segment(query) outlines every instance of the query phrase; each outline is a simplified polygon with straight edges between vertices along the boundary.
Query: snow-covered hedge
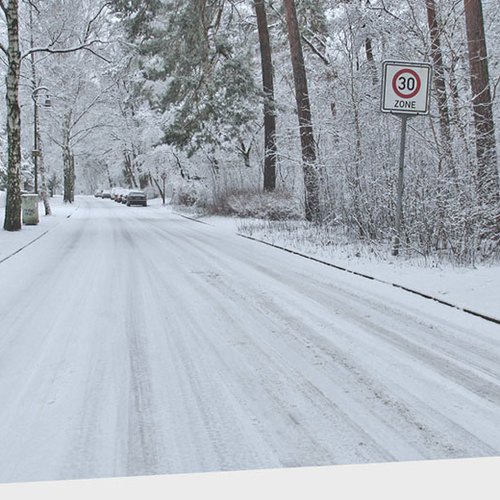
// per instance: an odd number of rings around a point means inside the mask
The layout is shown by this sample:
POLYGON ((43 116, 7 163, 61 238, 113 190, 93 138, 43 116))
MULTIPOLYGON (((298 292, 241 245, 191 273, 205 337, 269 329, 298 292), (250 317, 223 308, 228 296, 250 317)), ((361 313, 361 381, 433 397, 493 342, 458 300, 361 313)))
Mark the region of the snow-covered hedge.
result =
POLYGON ((276 191, 268 193, 243 191, 227 196, 226 205, 230 213, 239 217, 252 218, 258 218, 266 220, 297 220, 303 218, 303 212, 297 199, 294 199, 287 191, 276 191))

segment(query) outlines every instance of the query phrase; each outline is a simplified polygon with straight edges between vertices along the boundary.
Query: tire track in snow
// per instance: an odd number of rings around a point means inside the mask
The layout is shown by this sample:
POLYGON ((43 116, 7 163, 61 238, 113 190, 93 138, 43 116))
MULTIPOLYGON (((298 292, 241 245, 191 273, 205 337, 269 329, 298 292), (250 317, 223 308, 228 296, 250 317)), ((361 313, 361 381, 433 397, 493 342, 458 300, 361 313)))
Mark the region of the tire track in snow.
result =
MULTIPOLYGON (((400 413, 407 415, 407 418, 413 426, 421 432, 427 428, 423 424, 415 421, 411 411, 407 408, 405 409, 400 402, 398 406, 400 413)), ((385 406, 390 405, 391 399, 388 395, 383 396, 384 390, 374 389, 373 392, 376 398, 380 400, 385 406)), ((464 429, 456 427, 456 424, 454 424, 458 433, 464 438, 466 438, 465 441, 472 445, 477 447, 478 443, 476 438, 472 436, 467 437, 466 432, 464 429)), ((367 328, 372 331, 377 332, 378 326, 374 323, 370 323, 363 320, 361 322, 363 327, 367 328)), ((456 375, 460 375, 460 371, 458 370, 453 372, 446 372, 444 376, 454 381, 453 375, 456 381, 456 375)), ((406 352, 412 353, 415 349, 415 345, 409 344, 404 345, 399 345, 398 348, 404 347, 406 352)), ((440 368, 441 360, 435 358, 437 357, 431 356, 431 360, 435 360, 434 368, 440 368)), ((489 454, 495 453, 492 449, 488 447, 484 447, 484 443, 482 453, 489 454)), ((436 442, 435 436, 430 433, 427 439, 426 437, 426 441, 431 442, 436 442)), ((206 257, 207 252, 210 253, 210 249, 204 248, 202 252, 200 249, 200 253, 204 253, 206 257)), ((359 316, 359 312, 352 312, 352 306, 349 310, 349 313, 353 313, 354 317, 359 316)), ((450 451, 449 445, 444 447, 443 451, 449 453, 450 451)), ((390 333, 395 337, 393 338, 398 338, 397 330, 390 333)), ((415 321, 414 317, 407 318, 407 315, 405 319, 410 321, 410 323, 415 321)), ((430 361, 425 357, 421 357, 420 361, 426 362, 430 361)), ((468 387, 472 391, 476 390, 479 386, 468 387)), ((400 323, 399 328, 406 326, 404 323, 400 323)), ((494 392, 494 387, 490 392, 492 396, 494 392)), ((302 324, 301 331, 306 330, 302 324)), ((421 348, 417 344, 417 352, 421 348)), ((367 380, 367 378, 363 376, 362 380, 367 380)), ((355 298, 359 301, 359 296, 355 298)), ((227 268, 227 264, 225 264, 226 270, 227 268)), ((359 321, 359 317, 355 320, 359 321)), ((281 276, 282 281, 284 276, 281 276)), ((215 252, 213 255, 217 255, 215 252)), ((234 293, 234 290, 231 292, 234 293)), ((461 446, 458 448, 462 448, 461 446)), ((331 302, 331 296, 330 299, 331 302)))
MULTIPOLYGON (((399 440, 407 455, 398 457, 402 459, 431 458, 429 454, 430 450, 421 447, 418 453, 408 456, 411 447, 408 442, 408 437, 411 433, 416 434, 421 441, 435 442, 431 431, 417 421, 411 411, 400 402, 396 405, 382 386, 377 387, 354 361, 348 361, 347 355, 331 342, 326 352, 317 349, 319 333, 312 324, 289 317, 289 312, 275 304, 270 308, 261 303, 257 310, 267 316, 275 319, 274 331, 282 331, 280 342, 287 347, 287 357, 293 353, 290 349, 292 341, 297 344, 292 359, 284 358, 277 343, 269 335, 264 341, 259 353, 254 355, 251 359, 266 359, 266 364, 277 364, 282 371, 286 367, 295 386, 319 411, 321 405, 317 403, 324 400, 323 417, 332 420, 334 413, 338 413, 338 427, 342 427, 346 435, 355 435, 360 436, 351 445, 355 447, 360 442, 364 448, 365 456, 356 456, 354 461, 384 461, 396 459, 389 453, 389 449, 374 436, 390 436, 391 448, 395 450, 395 443, 399 440), (314 357, 315 373, 309 373, 307 377, 293 366, 307 366, 306 353, 308 358, 314 357), (371 423, 372 432, 368 435, 366 418, 358 416, 367 412, 378 422, 374 428, 371 423), (341 386, 349 387, 355 398, 346 396, 341 386)), ((224 283, 225 294, 221 294, 219 303, 231 301, 236 291, 224 283)), ((252 306, 249 293, 241 299, 246 299, 247 307, 252 306)), ((253 310, 254 325, 257 326, 256 311, 253 310)), ((275 391, 276 395, 283 394, 283 390, 279 388, 275 391)), ((344 463, 331 458, 329 463, 344 463)), ((281 400, 281 407, 285 406, 285 400, 281 400)), ((303 426, 301 430, 304 434, 307 426, 303 426)), ((209 293, 214 296, 214 290, 209 293)), ((292 466, 298 464, 288 463, 292 466)))
MULTIPOLYGON (((491 385, 486 388, 490 401, 476 391, 485 379, 494 385, 499 349, 492 325, 475 336, 473 318, 464 325, 459 325, 460 311, 439 319, 436 304, 431 313, 419 311, 417 302, 411 311, 402 311, 402 304, 385 305, 381 297, 372 297, 357 281, 332 284, 333 271, 316 272, 320 264, 305 264, 291 255, 282 259, 280 252, 197 225, 192 229, 174 217, 163 220, 154 211, 132 210, 105 202, 101 211, 93 211, 102 202, 89 200, 87 211, 79 211, 71 226, 81 232, 79 240, 68 230, 70 252, 48 265, 50 287, 72 282, 65 297, 53 291, 39 300, 45 309, 60 297, 51 325, 53 338, 31 379, 24 403, 13 410, 8 445, 13 452, 0 450, 0 469, 9 480, 19 478, 22 468, 23 480, 241 469, 474 456, 498 454, 500 438, 493 425, 500 415, 491 385), (460 372, 465 370, 470 386, 463 383, 460 372), (38 434, 41 427, 53 440, 38 434), (15 471, 7 458, 18 464, 15 471), (60 330, 69 324, 73 331, 60 330)), ((7 356, 26 364, 37 352, 36 335, 23 330, 18 337, 10 332, 0 342, 8 347, 3 374, 10 380, 16 368, 7 356)), ((35 246, 42 248, 62 231, 62 226, 35 246)), ((0 392, 13 401, 5 383, 0 392)), ((7 320, 14 323, 15 310, 7 320)), ((10 260, 14 262, 30 249, 10 260)))
MULTIPOLYGON (((193 272, 194 277, 199 283, 197 287, 191 286, 190 289, 200 288, 200 284, 208 285, 208 287, 203 286, 204 292, 199 292, 202 297, 210 297, 210 309, 213 314, 220 314, 225 312, 225 307, 221 304, 230 303, 234 300, 234 290, 221 278, 219 285, 213 288, 211 284, 219 282, 217 273, 213 272, 193 272), (215 295, 215 292, 219 292, 221 287, 226 288, 229 295, 215 295)), ((272 351, 272 356, 268 352, 270 346, 265 344, 262 346, 256 345, 255 340, 252 340, 251 333, 246 333, 245 347, 243 349, 243 356, 247 358, 252 354, 251 360, 258 363, 261 366, 273 366, 277 371, 285 369, 290 371, 291 367, 283 358, 277 365, 277 352, 272 351), (261 362, 257 360, 266 360, 261 362)), ((277 412, 283 412, 283 408, 287 406, 282 394, 282 385, 273 390, 269 393, 271 398, 276 400, 274 405, 277 412)), ((302 382, 302 376, 295 371, 290 378, 296 381, 292 384, 296 387, 297 391, 301 390, 303 394, 307 395, 312 389, 311 385, 302 382)), ((229 313, 225 313, 224 320, 220 322, 233 325, 236 331, 241 332, 245 330, 245 323, 236 318, 229 313)), ((191 252, 196 251, 198 255, 197 261, 200 267, 205 267, 208 261, 202 259, 206 249, 201 247, 196 250, 187 248, 183 241, 181 252, 191 252)), ((356 431, 364 436, 364 441, 369 443, 370 437, 365 434, 360 427, 355 424, 351 420, 345 413, 341 412, 342 417, 338 417, 345 427, 347 421, 356 431)), ((292 427, 297 427, 297 420, 291 412, 285 415, 292 423, 292 427)), ((256 328, 257 316, 252 319, 245 318, 246 324, 256 328)), ((261 391, 269 391, 265 384, 272 387, 273 383, 266 380, 262 380, 261 391)), ((324 413, 330 416, 333 408, 332 401, 326 402, 327 408, 324 413)), ((206 349, 215 350, 215 340, 221 340, 219 336, 213 338, 214 344, 207 344, 206 349)), ((389 459, 387 452, 380 449, 378 456, 382 459, 389 459)), ((312 440, 310 449, 317 451, 322 447, 312 440)), ((266 310, 253 311, 260 315, 266 315, 266 310)), ((331 448, 328 463, 336 462, 332 459, 331 448)), ((288 461, 287 466, 297 465, 297 461, 292 462, 288 461)), ((300 427, 302 435, 307 432, 304 426, 300 427)), ((241 304, 238 304, 238 309, 241 309, 241 304)), ((271 326, 275 327, 277 325, 266 325, 267 327, 271 326)), ((223 363, 223 359, 219 357, 220 362, 223 363)), ((269 378, 272 380, 272 371, 269 378)), ((314 402, 310 402, 307 404, 314 404, 314 402)), ((334 411, 339 412, 338 408, 334 411)), ((355 457, 359 460, 360 457, 355 457)))
POLYGON ((155 416, 155 410, 156 404, 152 390, 151 383, 152 378, 148 345, 148 337, 154 333, 145 328, 145 322, 143 317, 144 303, 143 288, 145 284, 140 271, 141 251, 133 235, 126 228, 122 226, 121 233, 124 240, 123 245, 126 255, 125 270, 127 277, 125 284, 126 290, 126 302, 125 307, 126 313, 125 328, 129 346, 130 392, 128 435, 128 444, 127 475, 141 475, 158 473, 159 462, 158 449, 160 434, 156 431, 155 416))
MULTIPOLYGON (((453 336, 449 331, 437 329, 432 325, 427 325, 420 320, 415 321, 415 316, 370 299, 360 297, 328 285, 322 287, 302 281, 300 287, 308 290, 307 295, 328 309, 334 297, 337 310, 342 311, 342 315, 351 319, 366 332, 371 332, 397 348, 429 366, 444 377, 454 381, 474 393, 487 399, 496 405, 500 405, 500 341, 490 337, 489 345, 479 352, 476 343, 462 343, 459 338, 453 336), (352 306, 363 299, 363 309, 361 315, 358 307, 352 306), (380 326, 381 317, 392 327, 391 329, 380 326)), ((293 282, 293 286, 299 286, 299 280, 287 277, 287 282, 293 282)), ((464 330, 471 339, 471 332, 464 330)))
MULTIPOLYGON (((256 452, 242 447, 235 456, 235 448, 228 449, 228 433, 238 442, 244 442, 244 435, 237 427, 243 423, 240 419, 232 419, 231 415, 238 413, 227 401, 232 396, 227 390, 227 384, 219 376, 218 366, 221 360, 216 363, 210 354, 210 344, 204 337, 207 333, 203 328, 209 326, 200 324, 189 307, 190 298, 180 296, 172 282, 173 276, 166 276, 164 268, 144 251, 142 258, 144 272, 148 274, 150 283, 154 282, 157 287, 157 295, 163 297, 164 302, 171 305, 163 307, 162 313, 170 329, 165 333, 168 349, 158 350, 169 356, 165 362, 176 364, 175 378, 170 381, 173 385, 179 385, 179 392, 173 396, 179 396, 177 408, 178 417, 182 418, 183 411, 190 424, 190 434, 194 437, 184 442, 184 447, 192 449, 195 453, 188 470, 193 472, 205 470, 229 470, 237 467, 236 455, 248 457, 240 467, 256 466, 260 463, 256 458, 256 452)), ((248 429, 248 425, 244 421, 242 426, 248 429)), ((167 253, 166 257, 178 258, 167 253)))

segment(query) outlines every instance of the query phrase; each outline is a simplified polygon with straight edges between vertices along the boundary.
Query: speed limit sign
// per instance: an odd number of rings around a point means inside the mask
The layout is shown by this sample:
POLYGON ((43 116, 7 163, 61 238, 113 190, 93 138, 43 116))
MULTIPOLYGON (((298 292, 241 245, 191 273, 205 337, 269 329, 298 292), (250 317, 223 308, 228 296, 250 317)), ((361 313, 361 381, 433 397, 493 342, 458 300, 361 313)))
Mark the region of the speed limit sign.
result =
POLYGON ((431 65, 426 63, 408 62, 384 61, 383 66, 382 91, 381 109, 383 112, 409 114, 427 114, 429 111, 429 100, 431 76, 431 65))

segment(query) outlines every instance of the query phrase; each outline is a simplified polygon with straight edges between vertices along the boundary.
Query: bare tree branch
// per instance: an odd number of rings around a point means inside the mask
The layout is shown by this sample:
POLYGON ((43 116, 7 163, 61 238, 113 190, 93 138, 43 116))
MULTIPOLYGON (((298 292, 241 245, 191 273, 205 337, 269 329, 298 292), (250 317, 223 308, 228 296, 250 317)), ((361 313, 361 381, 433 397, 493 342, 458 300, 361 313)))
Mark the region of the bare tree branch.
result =
POLYGON ((110 127, 112 125, 105 123, 101 124, 96 124, 91 127, 86 128, 81 130, 74 135, 73 135, 71 139, 72 143, 72 148, 76 147, 75 146, 86 138, 97 129, 100 128, 110 127), (75 138, 80 135, 80 137, 79 138, 75 140, 75 138))
POLYGON ((7 10, 3 0, 0 0, 0 7, 2 11, 3 11, 5 15, 7 14, 7 10))
POLYGON ((367 9, 374 11, 380 11, 385 13, 401 22, 401 18, 389 11, 384 2, 382 0, 382 7, 372 7, 374 6, 367 5, 367 9))
POLYGON ((498 77, 492 84, 492 101, 493 103, 496 99, 497 89, 500 83, 500 77, 498 77))
POLYGON ((87 47, 82 50, 85 50, 89 52, 98 58, 102 60, 107 63, 111 63, 112 62, 111 60, 106 58, 100 54, 94 51, 94 50, 87 47))
POLYGON ((96 44, 105 44, 106 42, 96 39, 78 46, 67 48, 59 49, 55 49, 48 47, 42 47, 30 49, 30 50, 23 54, 21 58, 23 59, 34 53, 44 52, 54 54, 62 54, 76 52, 83 49, 88 50, 92 52, 91 47, 96 44))
POLYGON ((62 148, 64 147, 62 143, 60 142, 50 134, 48 136, 50 140, 54 142, 57 145, 62 148))
POLYGON ((86 32, 83 40, 86 42, 91 32, 91 28, 92 24, 96 21, 105 8, 111 5, 111 2, 105 2, 101 7, 95 16, 88 22, 86 32))
POLYGON ((324 64, 329 66, 330 65, 330 61, 321 53, 313 43, 312 41, 308 39, 305 35, 301 35, 302 40, 306 43, 315 54, 322 60, 324 64))
POLYGON ((4 45, 0 43, 0 50, 5 53, 6 56, 8 56, 8 52, 6 48, 3 46, 4 45))
MULTIPOLYGON (((80 114, 73 122, 71 125, 70 129, 74 129, 74 128, 79 122, 88 112, 90 109, 98 103, 100 98, 104 95, 112 88, 117 84, 113 83, 105 89, 95 96, 95 97, 92 101, 80 114)), ((80 132, 78 132, 71 137, 75 137, 80 132)))
POLYGON ((24 0, 24 2, 31 6, 37 13, 38 14, 40 14, 40 10, 37 5, 35 1, 31 0, 24 0))
MULTIPOLYGON (((303 34, 301 34, 301 38, 306 44, 322 61, 325 65, 329 66, 330 62, 319 50, 310 39, 309 39, 303 34)), ((278 16, 282 23, 286 23, 282 15, 274 6, 275 5, 269 4, 270 7, 274 12, 278 16)), ((314 36, 315 36, 314 32, 307 30, 314 36)), ((325 46, 323 42, 320 41, 324 47, 325 46)))

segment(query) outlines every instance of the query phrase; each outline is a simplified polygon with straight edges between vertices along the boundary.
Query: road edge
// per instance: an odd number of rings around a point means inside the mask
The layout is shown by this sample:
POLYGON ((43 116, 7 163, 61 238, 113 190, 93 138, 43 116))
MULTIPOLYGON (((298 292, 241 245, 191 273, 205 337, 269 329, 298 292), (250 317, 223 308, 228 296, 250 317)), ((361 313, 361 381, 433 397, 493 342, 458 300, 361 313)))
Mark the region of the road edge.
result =
POLYGON ((367 279, 394 287, 430 300, 432 300, 441 304, 464 312, 483 319, 500 325, 500 319, 473 310, 466 307, 462 307, 429 294, 407 287, 407 286, 385 280, 340 266, 327 261, 322 260, 300 252, 293 250, 246 235, 239 233, 235 233, 240 237, 264 244, 313 261, 336 269, 345 272, 367 279))

